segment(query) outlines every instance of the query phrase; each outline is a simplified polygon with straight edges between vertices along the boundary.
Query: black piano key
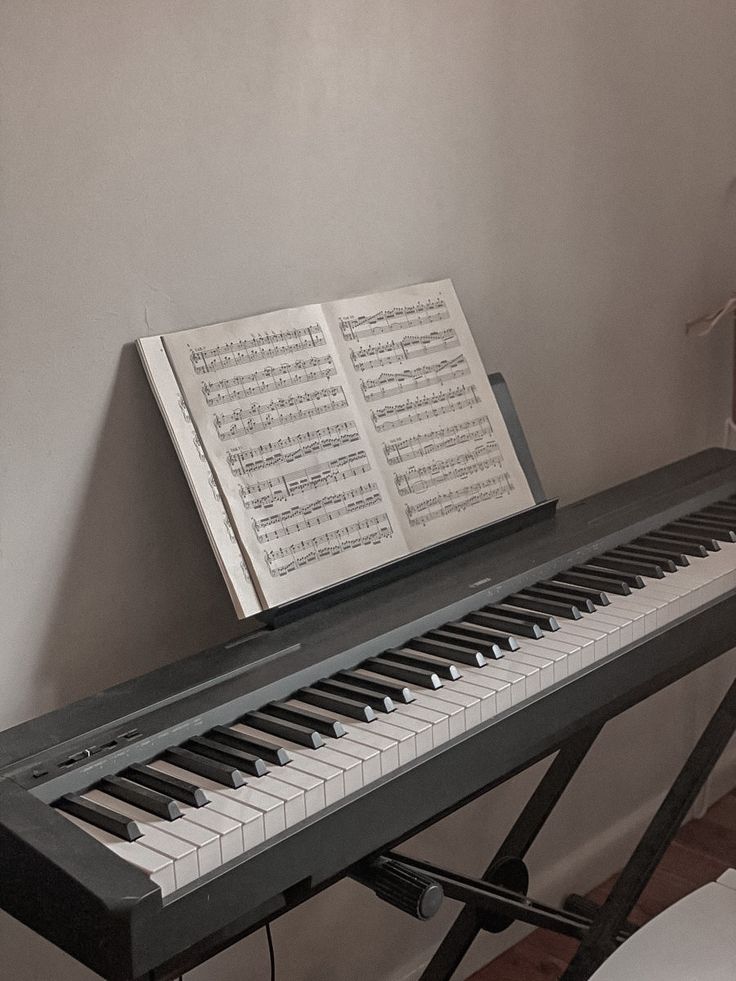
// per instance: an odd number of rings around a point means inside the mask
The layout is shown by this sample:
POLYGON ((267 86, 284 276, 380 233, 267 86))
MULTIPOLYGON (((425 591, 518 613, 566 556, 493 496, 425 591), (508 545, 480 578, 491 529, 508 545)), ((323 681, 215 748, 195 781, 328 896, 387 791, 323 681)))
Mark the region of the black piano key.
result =
POLYGON ((698 512, 679 519, 677 523, 684 523, 707 527, 713 526, 719 529, 733 530, 736 526, 736 519, 729 517, 710 513, 698 512))
POLYGON ((736 541, 736 532, 726 524, 718 523, 702 520, 689 519, 676 522, 676 526, 685 530, 691 530, 695 533, 702 532, 710 536, 717 541, 731 542, 736 541))
POLYGON ((592 586, 575 585, 569 582, 563 582, 555 579, 541 581, 539 585, 545 588, 558 588, 582 599, 588 599, 593 602, 595 606, 605 606, 610 605, 610 600, 604 591, 592 586))
MULTIPOLYGON (((486 662, 485 657, 495 660, 503 657, 503 652, 492 636, 482 640, 477 636, 471 637, 450 625, 446 625, 445 627, 427 632, 424 636, 429 642, 448 644, 451 652, 459 654, 458 660, 472 666, 483 667, 486 662)), ((410 641, 407 646, 413 646, 414 641, 410 641)))
POLYGON ((736 506, 732 504, 722 503, 711 505, 703 509, 697 513, 704 515, 710 515, 736 523, 736 506))
POLYGON ((320 735, 315 729, 273 717, 259 711, 246 714, 240 721, 253 728, 291 741, 310 749, 316 749, 324 745, 323 741, 320 735))
POLYGON ((413 638, 407 642, 407 647, 431 655, 448 659, 473 666, 483 666, 486 662, 481 650, 481 644, 462 645, 456 641, 444 631, 431 631, 425 635, 413 638))
POLYGON ((501 631, 506 631, 517 636, 533 639, 539 639, 543 637, 543 632, 536 623, 525 621, 505 615, 490 613, 485 610, 479 610, 464 615, 467 621, 501 631))
POLYGON ((543 631, 551 632, 559 629, 559 625, 554 615, 520 606, 509 598, 503 603, 493 607, 483 607, 484 611, 493 612, 498 611, 500 615, 508 617, 517 622, 523 622, 536 625, 543 631))
POLYGON ((60 809, 82 820, 123 840, 132 842, 142 837, 142 832, 137 823, 126 816, 97 803, 83 798, 75 794, 68 794, 57 801, 55 806, 60 809))
POLYGON ((381 679, 368 675, 359 669, 341 672, 335 677, 339 680, 386 695, 395 701, 407 704, 415 700, 415 697, 409 688, 397 682, 392 682, 387 678, 381 679))
POLYGON ((262 709, 263 713, 269 715, 310 728, 323 735, 339 738, 345 735, 345 729, 342 723, 336 719, 329 719, 316 713, 311 713, 298 707, 291 705, 287 702, 269 703, 262 709))
POLYGON ((636 589, 644 588, 644 582, 641 576, 637 574, 625 572, 621 570, 613 570, 602 565, 598 565, 595 559, 585 564, 573 567, 571 571, 583 574, 599 574, 607 577, 611 577, 626 584, 631 588, 636 589))
POLYGON ((673 522, 661 529, 662 534, 673 535, 677 538, 703 545, 709 551, 716 551, 720 550, 719 544, 709 533, 704 531, 701 533, 694 529, 690 529, 680 524, 673 522))
POLYGON ((529 610, 534 613, 542 613, 554 618, 559 617, 576 620, 582 618, 582 614, 579 608, 574 604, 553 600, 545 600, 531 595, 524 590, 507 598, 509 604, 529 610))
POLYGON ((176 801, 167 795, 136 784, 122 777, 112 776, 102 779, 97 785, 98 789, 109 795, 167 820, 172 821, 182 817, 182 813, 176 801))
POLYGON ((580 573, 570 571, 558 573, 555 580, 578 586, 585 587, 595 587, 606 592, 621 595, 630 595, 631 591, 626 582, 597 573, 592 572, 580 573))
POLYGON ((561 587, 557 589, 546 587, 533 586, 523 591, 530 596, 544 600, 556 600, 566 602, 574 605, 582 612, 591 613, 595 612, 596 607, 592 600, 586 597, 576 596, 566 591, 561 587))
POLYGON ((408 648, 398 649, 394 648, 386 650, 385 654, 379 655, 379 659, 387 656, 391 660, 411 667, 422 668, 426 670, 433 671, 441 678, 452 681, 459 680, 462 676, 456 665, 446 660, 438 659, 432 660, 431 656, 408 648))
POLYGON ((267 740, 259 740, 253 736, 227 726, 216 726, 208 732, 208 737, 239 749, 243 752, 251 755, 258 760, 259 772, 255 773, 258 777, 268 771, 265 762, 280 766, 284 766, 291 762, 291 758, 285 748, 276 746, 267 740))
POLYGON ((606 555, 598 556, 594 560, 597 566, 611 569, 615 573, 621 571, 649 578, 664 579, 665 575, 663 568, 659 565, 650 561, 636 559, 619 555, 612 555, 607 553, 606 555))
POLYGON ((442 682, 436 673, 430 670, 410 667, 393 660, 385 654, 380 657, 368 659, 361 664, 367 670, 406 682, 414 686, 436 690, 442 687, 442 682))
POLYGON ((198 808, 209 804, 209 799, 203 789, 193 784, 179 778, 170 776, 143 764, 134 764, 122 773, 127 778, 140 784, 167 795, 185 804, 198 808))
MULTIPOLYGON (((674 559, 662 553, 657 554, 656 550, 643 547, 636 548, 634 547, 623 546, 611 551, 610 556, 619 555, 624 558, 637 559, 647 562, 654 562, 667 573, 672 573, 676 572, 678 568, 678 564, 674 559)), ((681 556, 686 562, 682 564, 687 564, 687 560, 685 556, 681 556)))
POLYGON ((183 744, 185 749, 220 763, 231 766, 243 772, 258 777, 265 775, 268 771, 264 761, 243 749, 230 745, 226 745, 212 733, 205 736, 194 737, 183 744))
POLYGON ((653 545, 666 545, 690 556, 701 557, 706 557, 708 553, 709 549, 701 542, 685 538, 684 536, 660 531, 655 531, 642 536, 641 540, 644 544, 653 545))
POLYGON ((333 711, 354 719, 365 722, 370 722, 376 719, 374 711, 368 703, 341 695, 334 694, 314 688, 306 688, 298 691, 296 695, 301 701, 311 704, 328 711, 333 711))
POLYGON ((238 789, 246 784, 244 776, 237 768, 223 764, 179 747, 171 747, 163 754, 162 759, 190 772, 198 774, 230 788, 238 789))
MULTIPOLYGON (((518 650, 520 646, 515 637, 505 632, 493 630, 464 620, 450 622, 446 625, 448 629, 468 636, 473 639, 492 644, 501 649, 501 657, 503 651, 513 651, 518 650)), ((492 655, 495 660, 496 655, 492 655)))
POLYGON ((395 711, 395 706, 391 698, 386 695, 356 684, 352 684, 338 679, 326 679, 313 685, 316 690, 332 693, 349 698, 359 704, 366 704, 374 710, 386 714, 395 711))

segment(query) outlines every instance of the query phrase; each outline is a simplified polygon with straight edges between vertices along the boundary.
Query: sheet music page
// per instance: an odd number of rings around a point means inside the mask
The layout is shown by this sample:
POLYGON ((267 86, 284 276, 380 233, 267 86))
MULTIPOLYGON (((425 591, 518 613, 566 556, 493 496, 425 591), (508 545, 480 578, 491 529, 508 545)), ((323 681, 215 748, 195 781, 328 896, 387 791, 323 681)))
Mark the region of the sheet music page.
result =
POLYGON ((262 606, 221 497, 220 491, 197 433, 160 337, 141 337, 137 342, 138 350, 154 395, 171 437, 196 505, 239 618, 246 618, 261 612, 262 606))
POLYGON ((322 305, 336 342, 344 369, 359 403, 358 414, 367 421, 370 437, 386 478, 410 552, 421 549, 464 533, 533 505, 534 500, 450 279, 322 305))
POLYGON ((406 554, 406 541, 397 523, 387 486, 353 400, 320 307, 310 306, 165 335, 163 340, 230 514, 231 520, 267 606, 275 606, 319 590, 406 554))

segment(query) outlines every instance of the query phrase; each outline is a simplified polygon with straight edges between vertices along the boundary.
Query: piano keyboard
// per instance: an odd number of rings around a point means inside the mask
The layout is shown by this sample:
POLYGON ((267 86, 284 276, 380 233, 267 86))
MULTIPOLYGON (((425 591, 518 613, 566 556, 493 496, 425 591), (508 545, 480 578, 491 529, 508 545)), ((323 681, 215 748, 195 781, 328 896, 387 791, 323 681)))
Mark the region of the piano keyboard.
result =
POLYGON ((190 885, 397 770, 490 723, 497 718, 723 596, 736 587, 736 498, 735 494, 485 606, 307 686, 171 748, 146 762, 109 775, 84 791, 65 795, 53 803, 58 813, 127 862, 146 873, 165 896, 190 885))

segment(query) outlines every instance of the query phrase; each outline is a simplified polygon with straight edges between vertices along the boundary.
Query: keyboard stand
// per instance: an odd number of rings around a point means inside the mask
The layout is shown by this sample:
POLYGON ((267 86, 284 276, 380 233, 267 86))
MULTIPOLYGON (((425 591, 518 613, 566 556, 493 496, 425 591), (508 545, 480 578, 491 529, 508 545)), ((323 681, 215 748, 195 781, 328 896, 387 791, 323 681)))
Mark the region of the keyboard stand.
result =
POLYGON ((424 971, 419 981, 449 981, 480 930, 499 933, 518 920, 579 939, 581 945, 559 981, 586 981, 634 929, 627 919, 730 739, 736 729, 736 680, 731 686, 703 732, 624 867, 604 903, 598 906, 580 904, 579 897, 572 895, 561 910, 527 898, 528 871, 522 861, 604 725, 584 728, 567 738, 481 878, 476 880, 391 852, 385 856, 442 888, 445 896, 466 903, 424 971))

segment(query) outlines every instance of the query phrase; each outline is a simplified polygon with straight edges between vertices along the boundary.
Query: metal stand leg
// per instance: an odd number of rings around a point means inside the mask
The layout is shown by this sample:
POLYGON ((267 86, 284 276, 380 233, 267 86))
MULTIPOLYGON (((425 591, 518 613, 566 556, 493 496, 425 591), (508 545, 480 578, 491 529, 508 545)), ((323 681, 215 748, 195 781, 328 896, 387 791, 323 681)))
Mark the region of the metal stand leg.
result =
MULTIPOLYGON (((502 860, 509 857, 522 858, 529 849, 595 740, 602 726, 598 726, 584 731, 571 738, 560 750, 485 872, 482 880, 487 881, 493 876, 494 867, 502 860)), ((456 969, 478 933, 483 927, 483 914, 478 908, 466 905, 441 943, 421 977, 420 981, 448 981, 456 969)))
POLYGON ((568 968, 562 976, 561 981, 586 981, 617 946, 616 938, 710 773, 736 728, 736 682, 734 682, 708 724, 617 880, 607 899, 594 916, 592 924, 568 968))

